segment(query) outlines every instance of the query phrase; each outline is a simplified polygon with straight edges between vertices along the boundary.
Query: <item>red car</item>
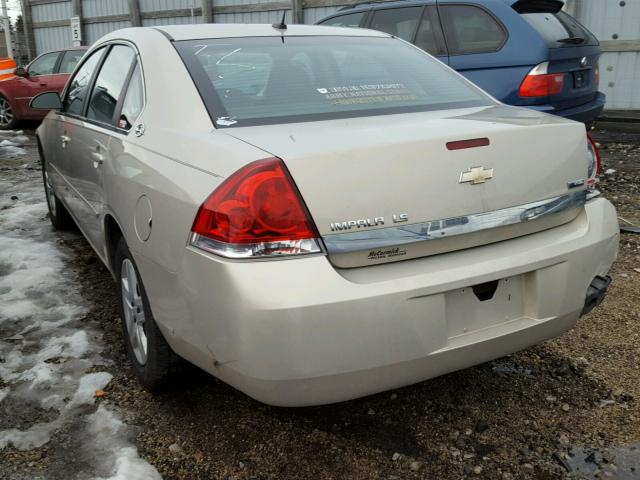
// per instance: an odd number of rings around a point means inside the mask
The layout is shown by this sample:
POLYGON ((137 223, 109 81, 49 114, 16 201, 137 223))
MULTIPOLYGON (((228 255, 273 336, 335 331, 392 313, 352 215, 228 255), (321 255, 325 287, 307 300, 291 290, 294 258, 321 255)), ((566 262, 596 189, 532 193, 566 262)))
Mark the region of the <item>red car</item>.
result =
POLYGON ((88 47, 75 47, 71 49, 65 49, 46 53, 39 56, 35 59, 25 68, 20 67, 16 69, 14 77, 0 81, 0 130, 13 129, 19 120, 41 120, 46 115, 47 111, 31 109, 29 105, 32 98, 41 92, 53 91, 61 93, 69 76, 84 54, 88 47))

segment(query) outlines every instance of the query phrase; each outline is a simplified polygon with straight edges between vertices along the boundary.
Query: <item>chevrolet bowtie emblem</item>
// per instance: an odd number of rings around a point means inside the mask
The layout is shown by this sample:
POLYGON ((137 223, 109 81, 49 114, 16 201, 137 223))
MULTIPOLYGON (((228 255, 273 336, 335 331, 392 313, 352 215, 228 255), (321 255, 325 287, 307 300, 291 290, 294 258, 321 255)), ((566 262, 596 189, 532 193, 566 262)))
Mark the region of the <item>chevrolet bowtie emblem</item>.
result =
POLYGON ((489 179, 493 178, 493 169, 486 169, 483 167, 473 167, 465 172, 461 172, 460 176, 459 183, 470 183, 473 185, 485 183, 489 179))

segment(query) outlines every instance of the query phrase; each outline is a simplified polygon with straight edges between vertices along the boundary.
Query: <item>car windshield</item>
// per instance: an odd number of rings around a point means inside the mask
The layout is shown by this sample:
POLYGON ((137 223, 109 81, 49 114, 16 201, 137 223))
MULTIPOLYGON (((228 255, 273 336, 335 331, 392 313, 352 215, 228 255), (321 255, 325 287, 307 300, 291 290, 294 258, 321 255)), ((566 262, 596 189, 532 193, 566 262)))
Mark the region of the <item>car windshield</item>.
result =
POLYGON ((218 128, 331 119, 493 105, 491 98, 436 60, 419 50, 394 38, 320 36, 316 37, 266 37, 215 39, 175 42, 176 47, 191 74, 213 120, 218 128))

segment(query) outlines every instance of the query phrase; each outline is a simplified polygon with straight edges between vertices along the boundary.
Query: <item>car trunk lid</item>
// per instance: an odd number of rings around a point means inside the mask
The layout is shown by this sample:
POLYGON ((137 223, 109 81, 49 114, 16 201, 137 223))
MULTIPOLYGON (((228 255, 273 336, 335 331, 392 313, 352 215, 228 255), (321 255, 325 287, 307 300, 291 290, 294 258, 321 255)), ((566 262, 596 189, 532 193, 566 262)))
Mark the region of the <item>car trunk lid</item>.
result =
POLYGON ((587 169, 585 128, 576 123, 526 110, 503 106, 494 107, 407 114, 229 129, 226 133, 283 159, 292 176, 329 251, 330 260, 338 267, 354 267, 412 258, 490 243, 548 228, 570 220, 578 214, 576 209, 552 221, 548 218, 512 224, 494 218, 491 222, 481 215, 510 208, 565 196, 569 193, 568 183, 586 178, 587 169), (450 142, 487 138, 488 145, 452 150, 450 142), (473 226, 464 221, 474 214, 473 226), (435 242, 443 230, 448 235, 435 242), (478 230, 474 226, 479 221, 484 224, 478 230), (382 252, 369 255, 379 247, 382 252))
POLYGON ((569 47, 550 49, 549 73, 565 73, 564 88, 560 94, 549 97, 549 103, 558 110, 563 110, 589 103, 597 97, 599 86, 598 64, 600 55, 600 49, 597 45, 588 47, 569 47))

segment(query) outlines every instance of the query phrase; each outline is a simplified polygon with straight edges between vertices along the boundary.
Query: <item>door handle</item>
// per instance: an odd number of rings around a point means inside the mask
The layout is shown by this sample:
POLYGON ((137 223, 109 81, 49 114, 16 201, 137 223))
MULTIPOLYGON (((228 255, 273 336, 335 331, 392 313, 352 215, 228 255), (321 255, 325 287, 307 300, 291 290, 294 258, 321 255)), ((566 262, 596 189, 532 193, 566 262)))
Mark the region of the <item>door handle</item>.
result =
POLYGON ((97 168, 104 163, 104 161, 105 157, 101 154, 97 152, 92 152, 91 155, 93 162, 94 168, 97 168))
POLYGON ((61 139, 62 147, 62 148, 66 148, 67 144, 71 141, 71 138, 65 135, 63 135, 59 138, 61 139))

